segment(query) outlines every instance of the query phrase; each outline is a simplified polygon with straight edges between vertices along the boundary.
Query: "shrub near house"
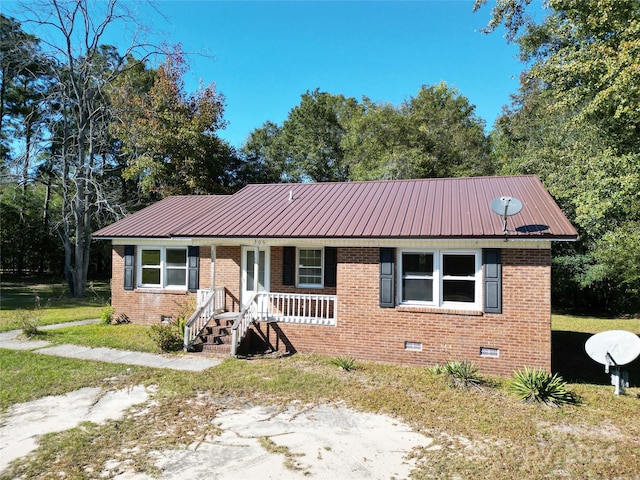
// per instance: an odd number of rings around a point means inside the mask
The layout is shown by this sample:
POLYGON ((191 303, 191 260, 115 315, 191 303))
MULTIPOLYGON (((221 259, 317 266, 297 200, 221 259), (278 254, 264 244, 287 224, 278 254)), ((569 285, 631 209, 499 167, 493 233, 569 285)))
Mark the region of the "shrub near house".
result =
POLYGON ((252 301, 252 329, 266 345, 278 350, 312 352, 399 364, 428 365, 454 360, 471 360, 487 373, 509 374, 525 365, 550 371, 550 287, 551 241, 574 241, 578 235, 538 179, 532 176, 303 184, 251 185, 230 196, 172 196, 95 233, 93 237, 113 241, 113 303, 116 315, 125 314, 134 322, 156 324, 162 315, 172 315, 199 291, 218 287, 224 294, 215 309, 239 312, 252 301), (524 209, 509 218, 507 233, 503 229, 503 219, 489 210, 490 201, 503 195, 520 198, 524 209))

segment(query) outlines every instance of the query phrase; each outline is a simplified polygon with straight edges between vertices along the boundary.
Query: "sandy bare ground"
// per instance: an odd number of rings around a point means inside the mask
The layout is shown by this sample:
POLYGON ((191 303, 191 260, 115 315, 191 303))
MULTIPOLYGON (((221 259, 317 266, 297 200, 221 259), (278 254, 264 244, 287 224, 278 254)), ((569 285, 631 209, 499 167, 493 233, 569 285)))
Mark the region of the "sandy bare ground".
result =
MULTIPOLYGON (((221 411, 213 425, 223 430, 220 435, 207 435, 204 440, 180 450, 153 452, 155 464, 162 469, 161 480, 214 479, 224 480, 253 478, 270 479, 406 479, 415 464, 407 457, 413 449, 419 447, 437 449, 432 439, 411 430, 409 426, 390 417, 355 411, 340 405, 313 405, 291 404, 285 408, 251 405, 221 411)), ((111 418, 119 418, 129 406, 147 402, 151 393, 141 387, 103 394, 99 389, 85 388, 63 396, 49 397, 12 407, 2 418, 0 429, 0 473, 13 460, 25 455, 36 448, 39 435, 71 428, 84 420, 99 423, 111 418)), ((130 472, 121 462, 107 463, 99 476, 127 480, 145 480, 153 478, 145 474, 130 472)))
POLYGON ((131 389, 105 392, 96 387, 88 387, 63 395, 45 397, 34 401, 12 406, 0 418, 0 472, 6 468, 11 461, 24 456, 37 448, 37 439, 43 434, 71 429, 83 421, 101 423, 109 419, 119 418, 128 407, 145 402, 149 394, 141 385, 131 389))

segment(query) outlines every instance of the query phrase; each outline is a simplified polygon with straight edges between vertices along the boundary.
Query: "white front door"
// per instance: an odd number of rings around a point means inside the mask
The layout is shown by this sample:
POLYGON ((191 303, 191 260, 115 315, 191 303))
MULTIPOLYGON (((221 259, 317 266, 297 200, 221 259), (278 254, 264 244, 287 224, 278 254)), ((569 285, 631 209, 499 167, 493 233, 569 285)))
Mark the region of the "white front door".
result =
POLYGON ((262 292, 269 291, 269 276, 270 248, 257 249, 253 247, 242 247, 242 256, 241 303, 244 307, 254 293, 255 285, 255 279, 254 272, 256 255, 256 251, 259 251, 258 258, 258 292, 262 292))

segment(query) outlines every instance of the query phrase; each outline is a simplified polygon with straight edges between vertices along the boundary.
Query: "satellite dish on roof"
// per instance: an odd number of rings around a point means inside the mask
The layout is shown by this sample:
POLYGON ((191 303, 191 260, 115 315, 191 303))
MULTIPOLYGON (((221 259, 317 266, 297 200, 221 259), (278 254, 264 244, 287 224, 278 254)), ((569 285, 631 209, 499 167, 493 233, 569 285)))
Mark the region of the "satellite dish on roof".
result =
POLYGON ((493 212, 502 216, 503 218, 503 233, 508 234, 507 223, 508 217, 519 213, 522 209, 523 205, 521 201, 514 197, 503 196, 493 199, 490 204, 490 207, 493 212))
POLYGON ((591 336, 585 343, 585 351, 593 360, 604 365, 606 374, 611 367, 611 375, 612 383, 615 387, 615 395, 624 393, 624 388, 628 386, 628 372, 621 372, 620 367, 634 361, 640 354, 640 337, 633 333, 628 331, 618 330, 609 330, 591 336))

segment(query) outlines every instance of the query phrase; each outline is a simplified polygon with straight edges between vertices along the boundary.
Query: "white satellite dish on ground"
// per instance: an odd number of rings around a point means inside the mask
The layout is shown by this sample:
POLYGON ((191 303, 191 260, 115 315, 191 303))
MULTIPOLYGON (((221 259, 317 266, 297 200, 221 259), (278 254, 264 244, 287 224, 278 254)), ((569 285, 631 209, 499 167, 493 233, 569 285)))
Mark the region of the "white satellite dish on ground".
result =
POLYGON ((592 359, 599 363, 604 365, 606 374, 611 368, 611 375, 612 383, 615 387, 615 394, 624 394, 624 388, 628 386, 628 372, 622 372, 620 367, 634 361, 640 354, 640 337, 631 332, 622 330, 609 330, 591 336, 585 343, 585 351, 592 359))
POLYGON ((508 234, 507 223, 508 217, 517 214, 522 210, 523 206, 522 202, 516 198, 507 196, 502 196, 494 199, 490 202, 490 207, 493 212, 502 216, 503 218, 503 233, 508 234))

